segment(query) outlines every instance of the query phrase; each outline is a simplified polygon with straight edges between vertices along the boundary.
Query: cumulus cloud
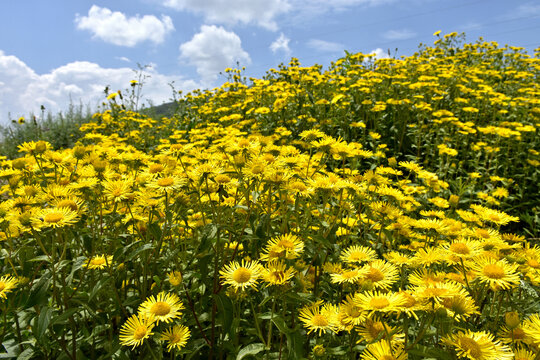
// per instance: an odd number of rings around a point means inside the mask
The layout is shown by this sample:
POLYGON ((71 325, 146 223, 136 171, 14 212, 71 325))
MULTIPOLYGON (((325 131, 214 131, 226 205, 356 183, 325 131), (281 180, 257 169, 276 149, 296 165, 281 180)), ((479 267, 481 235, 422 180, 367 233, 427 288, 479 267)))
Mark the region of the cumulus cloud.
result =
POLYGON ((223 71, 225 68, 235 66, 237 61, 242 65, 251 63, 250 55, 241 47, 241 39, 233 32, 227 31, 222 27, 203 25, 199 33, 195 34, 191 40, 180 45, 180 59, 185 61, 191 65, 196 66, 196 70, 205 84, 209 84, 216 80, 219 73, 223 71))
MULTIPOLYGON (((129 81, 135 78, 134 70, 126 67, 116 68, 104 68, 94 63, 83 61, 72 62, 57 68, 46 74, 38 74, 18 58, 0 51, 0 78, 3 83, 0 87, 0 123, 5 124, 9 121, 7 112, 11 112, 12 119, 20 116, 24 116, 31 112, 38 113, 41 105, 45 106, 47 110, 54 112, 65 110, 71 101, 77 105, 80 101, 93 107, 104 100, 104 89, 108 84, 112 91, 129 88, 129 81)), ((158 104, 171 98, 172 94, 170 89, 166 84, 175 81, 176 88, 188 91, 200 87, 197 83, 191 80, 185 80, 178 76, 160 74, 155 66, 146 68, 145 72, 148 76, 143 87, 143 100, 149 100, 153 103, 158 104)))
POLYGON ((342 52, 345 48, 343 44, 335 42, 331 42, 323 40, 317 39, 312 39, 307 42, 307 46, 315 50, 317 50, 323 52, 330 52, 334 53, 338 52, 342 52))
POLYGON ((404 40, 414 38, 417 34, 414 32, 407 29, 403 29, 399 30, 390 30, 384 33, 383 34, 383 38, 387 39, 388 40, 404 40))
POLYGON ((207 21, 213 23, 234 25, 239 23, 244 24, 256 24, 260 26, 275 31, 278 27, 274 19, 280 14, 288 12, 291 7, 288 0, 230 0, 226 1, 220 0, 165 0, 163 5, 179 10, 185 10, 203 14, 207 21))
POLYGON ((286 37, 282 32, 279 37, 273 42, 271 43, 270 48, 271 49, 273 53, 282 52, 285 56, 289 56, 291 54, 291 50, 289 46, 290 38, 286 37))
POLYGON ((91 32, 94 38, 100 39, 106 42, 121 46, 132 47, 141 42, 148 41, 155 43, 162 43, 166 35, 175 29, 170 17, 162 15, 161 20, 153 15, 148 15, 131 17, 127 17, 122 12, 114 11, 94 5, 90 9, 87 16, 81 16, 77 14, 75 20, 76 25, 79 30, 87 30, 91 32))
POLYGON ((373 50, 368 54, 372 54, 376 56, 375 57, 376 59, 389 58, 389 56, 387 52, 386 52, 381 48, 377 48, 373 50))

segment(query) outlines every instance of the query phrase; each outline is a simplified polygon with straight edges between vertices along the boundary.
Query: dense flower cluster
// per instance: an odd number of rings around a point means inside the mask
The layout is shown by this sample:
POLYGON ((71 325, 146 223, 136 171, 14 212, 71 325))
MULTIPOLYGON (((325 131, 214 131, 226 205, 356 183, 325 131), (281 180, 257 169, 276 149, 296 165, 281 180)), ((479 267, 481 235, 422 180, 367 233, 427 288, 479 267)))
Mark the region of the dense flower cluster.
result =
POLYGON ((164 351, 206 358, 240 357, 265 352, 272 358, 316 358, 409 359, 434 358, 503 359, 532 359, 540 350, 540 309, 537 302, 540 279, 540 247, 527 237, 538 232, 529 212, 539 207, 537 184, 540 161, 536 132, 540 124, 538 86, 539 61, 514 48, 500 48, 491 42, 457 46, 457 36, 451 33, 409 58, 375 60, 364 54, 349 54, 323 72, 320 67, 303 68, 295 61, 246 86, 240 72, 230 69, 231 81, 212 91, 189 94, 179 102, 177 116, 158 121, 123 108, 111 98, 110 107, 81 128, 86 133, 75 148, 53 150, 49 143, 36 141, 20 144, 21 158, 1 162, 2 195, 0 214, 3 265, 0 289, 5 328, 0 342, 15 355, 25 351, 39 358, 122 356, 161 358, 164 351))

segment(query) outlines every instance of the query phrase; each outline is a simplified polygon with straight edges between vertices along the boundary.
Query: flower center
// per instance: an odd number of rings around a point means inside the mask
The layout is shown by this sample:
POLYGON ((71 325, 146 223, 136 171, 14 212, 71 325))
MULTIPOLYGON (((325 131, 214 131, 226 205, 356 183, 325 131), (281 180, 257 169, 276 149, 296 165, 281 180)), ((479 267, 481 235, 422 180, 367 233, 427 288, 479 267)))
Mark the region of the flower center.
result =
POLYGON ((160 178, 157 182, 158 185, 162 187, 165 187, 170 186, 174 183, 174 179, 170 177, 166 177, 164 178, 160 178))
POLYGON ((263 172, 264 171, 264 167, 263 166, 259 164, 256 164, 252 166, 251 171, 254 174, 259 174, 263 172))
POLYGON ((52 223, 56 223, 62 220, 63 218, 63 214, 58 212, 54 212, 52 213, 46 214, 44 218, 45 222, 52 223))
POLYGON ((362 252, 354 252, 350 254, 350 260, 353 261, 362 261, 366 259, 366 254, 362 252))
POLYGON ((372 338, 378 338, 382 331, 383 333, 385 329, 383 324, 380 322, 374 322, 376 323, 372 323, 370 327, 369 325, 368 331, 372 338))
POLYGON ((476 341, 472 339, 467 337, 464 337, 460 339, 460 344, 463 349, 469 352, 470 355, 475 358, 480 358, 482 355, 482 351, 480 347, 476 341))
POLYGON ((158 173, 162 171, 163 171, 164 167, 160 164, 151 164, 149 168, 149 172, 153 174, 158 173))
POLYGON ((535 268, 539 268, 540 267, 540 263, 535 259, 529 259, 527 262, 528 266, 535 268))
POLYGON ((143 325, 136 328, 133 335, 134 339, 139 340, 140 340, 146 336, 147 334, 147 327, 143 325))
POLYGON ((455 253, 458 254, 466 255, 470 253, 470 251, 467 245, 463 243, 454 243, 450 246, 450 250, 455 253))
POLYGON ((4 290, 6 286, 4 282, 0 282, 0 292, 4 290))
POLYGON ((378 309, 382 309, 388 307, 390 304, 387 298, 383 297, 375 297, 370 300, 370 304, 373 308, 378 309))
POLYGON ((361 311, 360 311, 359 307, 355 306, 351 306, 353 307, 348 307, 346 310, 347 315, 353 318, 357 318, 358 317, 361 315, 361 311))
POLYGON ((484 229, 477 229, 476 232, 476 234, 482 238, 487 239, 491 238, 490 237, 490 235, 488 231, 484 229))
POLYGON ((92 259, 91 262, 92 265, 101 265, 105 264, 105 259, 103 258, 94 258, 96 259, 92 259))
POLYGON ((401 292, 402 295, 405 300, 405 302, 403 306, 409 308, 414 306, 415 304, 416 306, 416 301, 413 296, 405 292, 401 292))
POLYGON ((66 207, 73 211, 77 211, 78 210, 78 206, 74 201, 70 200, 63 200, 59 202, 57 206, 60 208, 65 207, 66 207))
POLYGON ((312 319, 312 322, 314 326, 320 327, 324 327, 328 326, 328 319, 323 315, 319 314, 315 314, 312 319))
POLYGON ((243 267, 239 267, 238 269, 234 271, 232 277, 235 282, 240 283, 244 283, 248 282, 251 278, 251 271, 248 269, 243 267))
POLYGON ((520 328, 517 328, 512 330, 512 336, 514 340, 521 340, 525 339, 525 334, 524 330, 520 328))
POLYGON ((169 314, 171 310, 171 309, 170 305, 165 302, 163 302, 159 301, 152 305, 151 309, 150 307, 150 312, 154 314, 159 316, 163 316, 169 314))
POLYGON ((384 279, 384 274, 379 270, 375 268, 371 268, 370 267, 369 272, 365 277, 373 282, 377 282, 380 281, 384 279))
POLYGON ((173 334, 169 340, 169 342, 173 344, 177 344, 177 343, 181 342, 182 338, 179 334, 173 333, 173 334))
POLYGON ((396 360, 396 358, 395 357, 391 355, 386 354, 381 357, 379 358, 382 360, 396 360))
POLYGON ((439 297, 444 295, 448 293, 447 289, 437 288, 426 288, 424 292, 424 295, 427 297, 439 297))
POLYGON ((487 264, 483 269, 483 274, 488 277, 494 279, 500 279, 504 277, 505 276, 505 272, 503 268, 496 264, 487 264))
POLYGON ((122 196, 123 192, 122 189, 118 188, 114 189, 111 193, 113 196, 114 197, 118 197, 122 196))

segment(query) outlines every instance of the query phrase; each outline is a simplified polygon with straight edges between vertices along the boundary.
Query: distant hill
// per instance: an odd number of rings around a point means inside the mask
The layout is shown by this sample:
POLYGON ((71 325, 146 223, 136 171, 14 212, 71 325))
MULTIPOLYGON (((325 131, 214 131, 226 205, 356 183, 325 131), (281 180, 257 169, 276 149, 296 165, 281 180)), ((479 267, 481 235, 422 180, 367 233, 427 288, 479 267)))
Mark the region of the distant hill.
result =
POLYGON ((165 103, 160 105, 154 106, 149 107, 141 110, 141 113, 156 119, 159 119, 163 117, 171 117, 175 112, 177 108, 177 103, 173 102, 168 102, 170 103, 165 103))

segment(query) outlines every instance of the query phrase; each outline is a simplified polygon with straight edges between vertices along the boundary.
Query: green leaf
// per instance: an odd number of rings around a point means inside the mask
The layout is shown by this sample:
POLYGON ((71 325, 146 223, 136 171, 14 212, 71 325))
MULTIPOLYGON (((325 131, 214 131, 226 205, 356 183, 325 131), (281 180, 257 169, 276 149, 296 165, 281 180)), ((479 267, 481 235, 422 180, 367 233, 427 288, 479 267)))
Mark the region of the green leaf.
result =
POLYGON ((33 285, 27 300, 25 307, 28 308, 37 305, 47 304, 47 297, 48 299, 47 293, 49 288, 50 280, 49 276, 43 275, 37 283, 33 285))
POLYGON ((231 300, 223 293, 213 294, 213 298, 217 305, 219 317, 221 321, 222 328, 224 333, 228 333, 230 332, 233 320, 233 305, 231 300))
POLYGON ((288 334, 292 332, 292 330, 286 326, 284 319, 281 316, 277 315, 276 316, 272 318, 272 321, 276 326, 280 332, 284 334, 288 334))
POLYGON ((253 355, 257 354, 265 349, 265 345, 261 343, 254 343, 256 344, 252 344, 248 345, 240 350, 237 355, 236 360, 240 360, 246 357, 246 356, 253 355))
POLYGON ((89 295, 88 300, 88 302, 92 302, 91 301, 97 294, 102 287, 112 279, 109 277, 101 280, 96 284, 89 295))
POLYGON ((40 255, 28 261, 33 262, 40 262, 44 261, 46 262, 50 262, 50 257, 46 255, 40 255))
POLYGON ((44 335, 50 323, 51 318, 52 314, 52 309, 48 307, 43 307, 38 317, 34 318, 34 322, 33 333, 34 333, 37 340, 40 341, 44 335))
POLYGON ((32 348, 28 348, 26 349, 18 355, 17 360, 26 360, 31 359, 34 353, 33 349, 32 348))
POLYGON ((272 319, 272 321, 276 326, 281 333, 285 334, 287 341, 288 355, 288 359, 294 360, 303 358, 303 346, 304 342, 303 338, 300 333, 297 329, 290 329, 286 324, 284 319, 280 315, 276 315, 272 319))
POLYGON ((65 323, 69 317, 70 317, 77 312, 78 309, 74 308, 69 308, 71 309, 68 309, 63 313, 59 315, 52 318, 50 322, 50 325, 61 324, 65 323))
MULTIPOLYGON (((153 248, 153 244, 151 243, 146 243, 141 246, 132 253, 127 256, 126 259, 127 260, 131 260, 135 258, 136 256, 145 251, 149 250, 153 248)), ((138 242, 141 243, 142 243, 142 241, 138 242)))

